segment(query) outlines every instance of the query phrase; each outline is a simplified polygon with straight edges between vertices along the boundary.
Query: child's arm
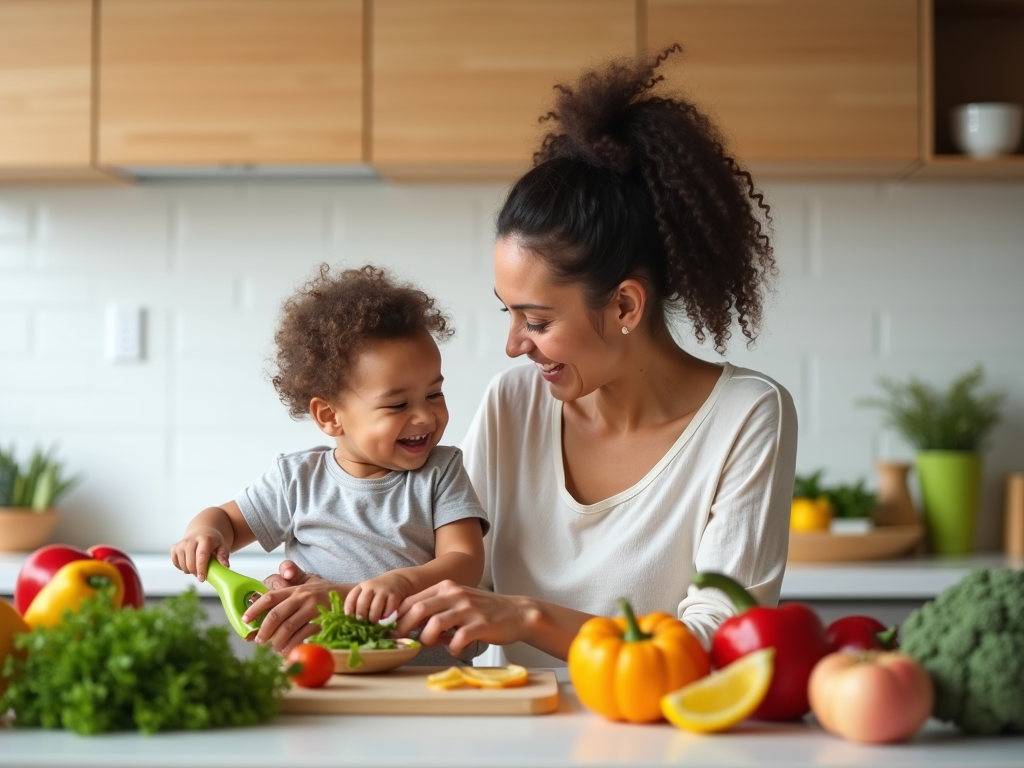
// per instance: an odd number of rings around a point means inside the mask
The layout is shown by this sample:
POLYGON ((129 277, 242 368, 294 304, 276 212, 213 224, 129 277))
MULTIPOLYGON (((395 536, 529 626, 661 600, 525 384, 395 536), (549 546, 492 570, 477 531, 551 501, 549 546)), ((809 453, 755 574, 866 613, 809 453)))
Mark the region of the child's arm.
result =
POLYGON ((468 586, 477 587, 483 572, 484 562, 483 536, 480 520, 472 516, 444 525, 435 531, 435 558, 424 565, 392 570, 378 577, 362 582, 351 589, 345 599, 345 611, 375 622, 390 616, 404 599, 442 581, 449 580, 468 586))
POLYGON ((181 570, 197 576, 199 581, 205 581, 207 568, 211 557, 216 557, 226 568, 229 564, 229 554, 255 541, 255 536, 243 516, 238 506, 233 500, 218 507, 208 507, 194 517, 187 527, 183 539, 174 545, 171 550, 172 563, 181 570))

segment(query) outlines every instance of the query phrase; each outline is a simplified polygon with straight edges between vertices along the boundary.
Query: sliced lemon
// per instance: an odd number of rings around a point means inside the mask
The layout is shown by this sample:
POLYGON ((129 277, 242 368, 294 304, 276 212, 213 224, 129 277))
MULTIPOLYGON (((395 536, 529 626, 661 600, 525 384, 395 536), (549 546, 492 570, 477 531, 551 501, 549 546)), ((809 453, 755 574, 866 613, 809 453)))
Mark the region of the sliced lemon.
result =
POLYGON ((775 648, 767 648, 754 652, 707 676, 663 697, 661 701, 662 712, 669 721, 682 729, 704 733, 720 731, 733 727, 753 713, 764 699, 773 677, 775 648))
POLYGON ((468 685, 481 688, 499 688, 518 687, 526 684, 529 674, 527 669, 518 665, 511 664, 503 668, 484 668, 466 667, 459 670, 468 685))
POLYGON ((460 687, 466 683, 465 679, 459 668, 455 667, 451 667, 441 672, 435 673, 427 676, 426 681, 428 688, 440 690, 445 690, 460 687))

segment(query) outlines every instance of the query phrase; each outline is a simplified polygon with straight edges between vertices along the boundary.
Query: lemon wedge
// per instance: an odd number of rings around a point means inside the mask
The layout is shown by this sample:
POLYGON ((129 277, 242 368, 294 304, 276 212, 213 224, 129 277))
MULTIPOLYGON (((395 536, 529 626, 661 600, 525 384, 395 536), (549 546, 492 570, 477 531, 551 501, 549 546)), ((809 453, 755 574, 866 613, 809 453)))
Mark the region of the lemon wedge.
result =
POLYGON ((465 684, 465 679, 459 668, 455 667, 451 667, 443 671, 428 675, 426 679, 427 687, 432 689, 441 690, 446 690, 460 687, 465 684))
POLYGON ((672 723, 685 730, 706 733, 728 730, 752 714, 764 699, 773 677, 775 648, 767 648, 754 652, 707 676, 663 697, 661 701, 662 714, 672 723))

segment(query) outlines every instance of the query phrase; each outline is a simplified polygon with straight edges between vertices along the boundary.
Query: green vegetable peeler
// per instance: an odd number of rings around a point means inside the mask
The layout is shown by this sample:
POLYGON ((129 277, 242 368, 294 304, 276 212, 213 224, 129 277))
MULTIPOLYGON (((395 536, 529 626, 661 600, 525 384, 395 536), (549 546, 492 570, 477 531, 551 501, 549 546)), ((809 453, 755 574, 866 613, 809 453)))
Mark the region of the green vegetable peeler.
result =
POLYGON ((258 629, 262 620, 262 615, 251 624, 247 624, 242 621, 242 616, 252 603, 268 590, 262 582, 235 572, 224 566, 215 559, 210 559, 207 571, 207 581, 217 591, 230 624, 243 639, 258 629))

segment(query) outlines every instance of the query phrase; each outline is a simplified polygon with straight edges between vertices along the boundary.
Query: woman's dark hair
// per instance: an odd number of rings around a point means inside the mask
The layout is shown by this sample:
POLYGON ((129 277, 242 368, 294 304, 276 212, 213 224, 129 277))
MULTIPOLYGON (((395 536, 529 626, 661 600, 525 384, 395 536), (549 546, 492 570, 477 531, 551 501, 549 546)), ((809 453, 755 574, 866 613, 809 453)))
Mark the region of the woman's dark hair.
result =
POLYGON ((680 46, 675 44, 650 61, 617 62, 583 74, 575 88, 558 84, 555 110, 541 119, 557 121, 559 130, 547 133, 534 159, 534 167, 514 184, 497 218, 497 236, 512 238, 546 261, 557 281, 583 284, 588 305, 595 310, 607 304, 619 284, 628 277, 643 280, 653 297, 651 319, 674 309, 684 309, 699 343, 710 337, 717 351, 724 354, 734 316, 750 345, 760 329, 764 291, 777 271, 771 245, 758 212, 770 223, 769 207, 747 173, 726 153, 718 131, 706 116, 684 100, 653 95, 652 89, 665 78, 655 70, 680 46))
POLYGON ((373 341, 409 338, 424 330, 441 342, 455 333, 449 319, 438 309, 433 298, 411 285, 397 282, 385 270, 369 265, 332 275, 328 264, 321 264, 318 273, 284 303, 280 323, 274 337, 277 350, 274 362, 277 370, 271 381, 292 418, 299 419, 308 415, 309 404, 314 396, 332 400, 348 386, 357 355, 373 341))

